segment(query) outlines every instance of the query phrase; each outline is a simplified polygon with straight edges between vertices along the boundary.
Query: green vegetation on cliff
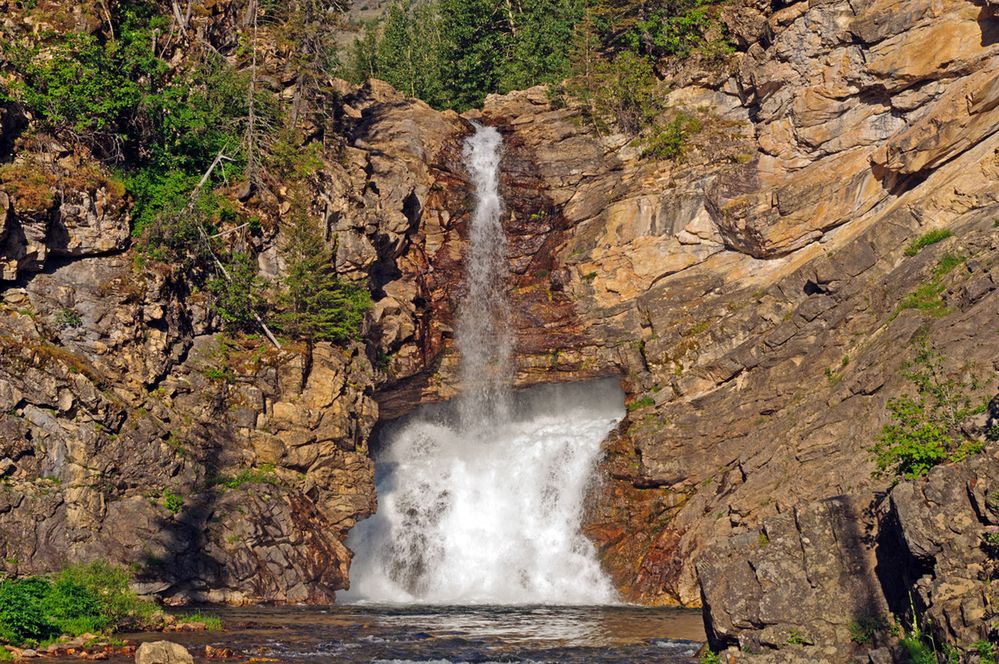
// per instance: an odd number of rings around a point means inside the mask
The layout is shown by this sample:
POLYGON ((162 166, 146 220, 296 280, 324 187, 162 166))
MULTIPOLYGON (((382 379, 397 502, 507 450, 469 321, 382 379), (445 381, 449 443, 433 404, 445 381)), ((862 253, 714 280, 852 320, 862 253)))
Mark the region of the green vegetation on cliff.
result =
POLYGON ((971 418, 986 411, 988 390, 972 375, 966 378, 949 376, 944 369, 941 356, 924 342, 912 362, 908 364, 905 376, 916 394, 903 395, 889 401, 887 405, 891 421, 883 427, 880 438, 872 449, 879 474, 898 475, 910 479, 923 476, 934 466, 944 462, 961 460, 983 449, 985 437, 993 438, 994 432, 983 432, 982 439, 969 435, 971 418))
MULTIPOLYGON (((290 184, 300 190, 323 164, 324 133, 330 130, 320 86, 338 67, 332 40, 343 7, 325 0, 292 0, 287 3, 258 3, 241 23, 243 31, 227 53, 187 31, 180 16, 170 17, 171 6, 151 0, 120 0, 82 8, 96 19, 92 24, 43 5, 23 9, 35 22, 64 24, 72 29, 1 33, 12 43, 0 53, 0 72, 9 82, 10 98, 33 115, 32 132, 46 133, 88 150, 105 168, 114 171, 131 203, 132 231, 139 254, 138 266, 152 261, 166 264, 193 289, 203 289, 213 296, 221 326, 232 333, 263 330, 271 317, 289 337, 344 343, 358 336, 368 303, 364 285, 340 283, 326 239, 320 236, 309 268, 303 271, 290 261, 291 272, 268 284, 258 275, 257 256, 264 232, 275 233, 275 223, 265 228, 260 218, 277 219, 282 201, 277 191, 290 184), (291 101, 279 99, 265 78, 258 49, 259 26, 271 30, 270 47, 278 51, 284 74, 294 76, 296 95, 291 101), (178 38, 190 39, 181 53, 178 38)), ((43 169, 21 163, 4 166, 20 197, 38 209, 51 206, 52 183, 43 169)), ((298 224, 293 221, 289 232, 296 235, 298 224)))

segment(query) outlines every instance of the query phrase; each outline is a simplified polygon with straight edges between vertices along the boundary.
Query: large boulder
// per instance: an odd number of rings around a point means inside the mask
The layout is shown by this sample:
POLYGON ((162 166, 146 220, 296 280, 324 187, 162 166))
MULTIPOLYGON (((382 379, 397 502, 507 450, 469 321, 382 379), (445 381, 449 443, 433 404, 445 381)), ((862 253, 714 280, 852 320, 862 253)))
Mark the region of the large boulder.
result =
MULTIPOLYGON (((888 627, 893 616, 908 626, 914 619, 939 643, 964 649, 976 642, 997 639, 999 624, 992 588, 999 575, 999 445, 993 443, 986 451, 962 462, 935 467, 925 478, 901 482, 873 510, 874 496, 844 497, 808 504, 765 520, 761 531, 741 534, 709 548, 697 563, 709 641, 716 650, 732 648, 733 656, 766 655, 780 661, 847 661, 856 656, 867 662, 869 651, 876 645, 889 654, 893 639, 888 627)), ((764 662, 770 659, 756 657, 749 661, 764 662)))
POLYGON ((136 664, 193 664, 193 658, 186 648, 179 644, 168 641, 144 642, 138 647, 135 657, 136 664))

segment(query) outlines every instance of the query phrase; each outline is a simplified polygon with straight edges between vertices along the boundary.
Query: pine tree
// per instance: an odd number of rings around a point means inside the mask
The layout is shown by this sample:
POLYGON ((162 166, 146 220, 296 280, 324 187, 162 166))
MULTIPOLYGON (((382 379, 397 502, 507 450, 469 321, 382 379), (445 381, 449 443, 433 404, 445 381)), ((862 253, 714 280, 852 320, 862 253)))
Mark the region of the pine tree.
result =
POLYGON ((293 216, 293 220, 282 247, 287 270, 280 299, 284 310, 275 317, 280 330, 287 335, 310 342, 325 341, 336 343, 346 343, 358 336, 367 310, 371 307, 370 293, 364 286, 342 280, 335 272, 334 254, 314 222, 303 210, 293 216))

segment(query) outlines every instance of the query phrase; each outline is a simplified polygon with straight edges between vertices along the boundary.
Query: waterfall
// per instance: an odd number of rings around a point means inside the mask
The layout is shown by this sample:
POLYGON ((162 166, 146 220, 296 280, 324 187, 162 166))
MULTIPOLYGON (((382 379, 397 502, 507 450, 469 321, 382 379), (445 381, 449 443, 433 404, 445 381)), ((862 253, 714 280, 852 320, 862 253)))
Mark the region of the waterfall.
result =
POLYGON ((604 439, 624 415, 623 393, 614 381, 545 386, 513 394, 510 386, 512 346, 505 237, 502 226, 502 202, 498 187, 502 139, 496 129, 479 126, 464 146, 463 156, 477 196, 470 226, 464 287, 456 330, 461 393, 454 403, 426 407, 382 431, 376 459, 379 512, 353 529, 347 544, 356 552, 346 601, 399 602, 442 604, 600 604, 614 601, 615 591, 600 568, 593 545, 580 532, 586 490, 604 439))
POLYGON ((476 423, 499 422, 509 414, 509 366, 513 343, 509 321, 509 305, 507 297, 507 267, 505 235, 502 225, 502 202, 499 192, 499 169, 501 154, 501 137, 496 128, 477 126, 476 131, 465 143, 463 154, 476 194, 476 202, 470 226, 464 290, 455 337, 460 359, 459 369, 462 389, 459 404, 461 422, 467 429, 476 423))

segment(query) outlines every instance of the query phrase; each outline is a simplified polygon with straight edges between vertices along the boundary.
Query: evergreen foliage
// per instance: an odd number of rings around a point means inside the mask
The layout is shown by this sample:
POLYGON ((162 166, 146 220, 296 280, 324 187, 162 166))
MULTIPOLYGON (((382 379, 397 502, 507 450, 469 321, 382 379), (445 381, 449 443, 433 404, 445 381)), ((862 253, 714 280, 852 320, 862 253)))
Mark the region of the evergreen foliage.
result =
POLYGON ((256 319, 265 309, 264 292, 265 284, 263 279, 258 276, 256 261, 247 253, 234 250, 226 267, 227 276, 219 275, 208 281, 208 289, 215 297, 216 309, 222 320, 225 330, 231 333, 252 331, 257 324, 256 319))
MULTIPOLYGON (((663 109, 662 102, 656 94, 656 80, 651 64, 645 59, 630 51, 622 51, 611 61, 597 54, 590 56, 578 55, 573 59, 584 64, 573 72, 574 76, 566 85, 567 93, 580 104, 587 119, 600 131, 610 131, 620 129, 630 133, 636 133, 648 126, 663 109)), ((591 43, 584 35, 581 39, 583 44, 591 43)))
POLYGON ((575 24, 584 16, 584 0, 527 0, 517 3, 494 0, 394 0, 380 25, 371 25, 354 45, 347 72, 356 82, 371 77, 382 78, 408 94, 421 98, 436 107, 463 110, 481 104, 486 94, 524 88, 541 83, 557 82, 569 72, 569 46, 575 24))
MULTIPOLYGON (((713 56, 731 52, 731 47, 708 35, 712 28, 721 35, 716 8, 705 0, 658 0, 652 3, 623 0, 394 0, 381 23, 371 24, 353 46, 346 73, 357 82, 376 76, 436 107, 462 110, 481 104, 486 94, 526 88, 541 83, 556 83, 584 69, 591 97, 599 93, 601 84, 614 88, 599 96, 610 99, 635 81, 628 76, 643 73, 635 60, 643 60, 651 73, 653 62, 664 57, 685 57, 697 50, 713 56), (600 73, 589 67, 599 61, 606 63, 600 73)), ((627 108, 633 100, 622 102, 627 108)))
POLYGON ((365 315, 371 304, 370 293, 364 286, 343 280, 336 274, 333 253, 319 229, 304 211, 299 211, 294 217, 282 248, 287 267, 287 275, 283 281, 284 289, 280 298, 283 309, 274 319, 282 333, 311 342, 322 341, 344 343, 358 337, 365 315))

